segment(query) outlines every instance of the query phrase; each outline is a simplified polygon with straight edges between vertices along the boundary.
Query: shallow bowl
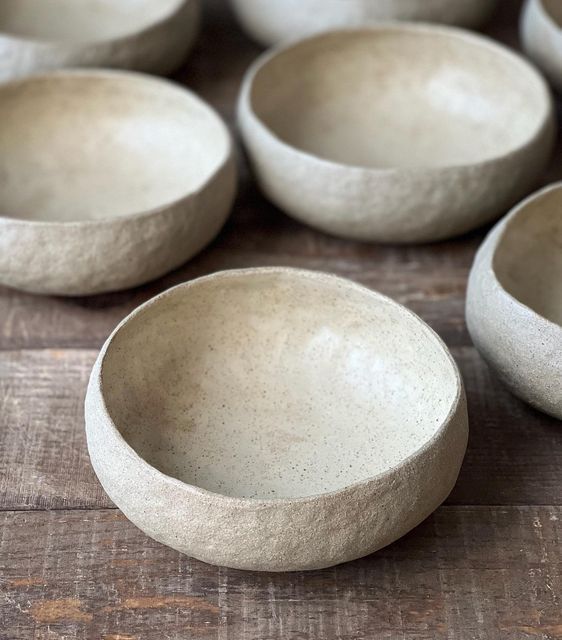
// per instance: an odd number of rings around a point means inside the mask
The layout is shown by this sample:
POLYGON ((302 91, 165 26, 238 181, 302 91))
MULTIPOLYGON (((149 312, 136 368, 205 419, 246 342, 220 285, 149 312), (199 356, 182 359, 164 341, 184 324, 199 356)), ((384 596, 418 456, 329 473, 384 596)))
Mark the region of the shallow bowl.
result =
POLYGON ((558 92, 562 92, 562 3, 558 0, 527 0, 521 16, 521 38, 524 51, 546 75, 558 92))
POLYGON ((264 55, 247 72, 239 100, 239 123, 246 147, 262 190, 279 207, 296 218, 331 234, 362 240, 396 242, 417 242, 438 240, 466 232, 499 216, 531 189, 550 157, 555 129, 551 98, 543 78, 522 58, 486 38, 451 28, 407 23, 325 33, 264 55))
POLYGON ((232 4, 239 20, 245 31, 256 41, 267 46, 291 40, 323 31, 341 28, 360 27, 377 21, 406 20, 443 23, 467 27, 477 27, 488 19, 496 5, 496 0, 298 0, 232 0, 232 4))
POLYGON ((325 567, 368 554, 398 538, 428 516, 448 495, 456 480, 467 443, 466 402, 458 369, 440 338, 414 314, 392 300, 343 279, 320 273, 280 268, 261 268, 217 273, 170 289, 137 309, 116 328, 103 347, 92 372, 86 399, 86 429, 91 462, 106 492, 127 517, 150 536, 186 554, 214 564, 246 569, 280 571, 325 567))
POLYGON ((65 67, 117 67, 157 74, 167 74, 179 67, 191 48, 199 28, 200 1, 195 0, 1 0, 0 5, 0 82, 39 72, 65 67))
POLYGON ((234 196, 236 178, 231 139, 226 127, 213 110, 193 94, 169 82, 129 72, 93 71, 61 71, 0 85, 0 283, 31 292, 70 295, 90 294, 132 287, 152 279, 176 267, 198 252, 217 234, 228 215, 234 196))
POLYGON ((541 410, 562 420, 562 183, 557 183, 538 192, 519 205, 490 232, 477 254, 470 274, 466 308, 467 324, 475 345, 483 357, 515 394, 541 410))

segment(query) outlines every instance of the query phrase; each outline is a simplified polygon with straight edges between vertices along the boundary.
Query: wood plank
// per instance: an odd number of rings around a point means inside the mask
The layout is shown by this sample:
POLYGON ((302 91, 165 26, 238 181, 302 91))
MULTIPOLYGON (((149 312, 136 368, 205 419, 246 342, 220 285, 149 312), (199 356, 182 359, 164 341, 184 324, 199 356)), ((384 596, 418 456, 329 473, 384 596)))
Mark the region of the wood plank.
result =
MULTIPOLYGON (((96 351, 52 350, 0 352, 0 397, 3 403, 0 415, 0 509, 82 508, 111 506, 91 470, 85 444, 83 412, 83 399, 90 369, 96 357, 96 351)), ((457 504, 562 504, 562 432, 558 422, 534 411, 512 397, 492 375, 472 347, 452 350, 463 372, 469 399, 471 430, 469 450, 458 483, 448 502, 457 504)))
POLYGON ((402 540, 366 558, 323 571, 279 574, 260 574, 213 567, 188 558, 147 538, 116 511, 5 512, 1 515, 0 567, 2 599, 0 639, 25 640, 44 638, 126 640, 204 638, 226 640, 369 639, 436 640, 562 638, 562 553, 558 542, 562 534, 562 507, 535 507, 443 507, 402 540))

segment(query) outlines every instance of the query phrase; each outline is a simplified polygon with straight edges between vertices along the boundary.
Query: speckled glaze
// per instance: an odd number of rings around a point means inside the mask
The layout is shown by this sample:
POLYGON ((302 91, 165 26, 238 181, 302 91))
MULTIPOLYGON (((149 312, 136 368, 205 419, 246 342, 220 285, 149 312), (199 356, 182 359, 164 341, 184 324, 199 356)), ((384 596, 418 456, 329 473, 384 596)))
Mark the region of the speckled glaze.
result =
POLYGON ((521 16, 521 39, 523 48, 526 54, 544 73, 558 92, 562 92, 562 2, 558 0, 527 0, 521 16))
POLYGON ((0 283, 34 293, 84 295, 132 287, 159 276, 185 262, 215 237, 228 215, 235 194, 236 172, 231 140, 227 128, 213 110, 192 93, 169 82, 136 73, 86 70, 54 72, 0 85, 0 283))
POLYGON ((251 37, 263 45, 268 46, 297 38, 332 29, 355 27, 361 27, 377 21, 406 20, 443 23, 467 27, 478 27, 491 15, 497 0, 232 0, 232 4, 242 26, 251 37))
POLYGON ((475 345, 483 357, 515 394, 540 410, 562 420, 562 183, 557 183, 538 192, 519 205, 492 229, 477 254, 470 274, 466 309, 467 325, 475 345))
POLYGON ((200 0, 53 0, 1 0, 0 5, 0 81, 5 81, 44 71, 65 67, 117 67, 157 74, 167 74, 179 67, 191 48, 199 28, 200 0))
POLYGON ((325 232, 354 239, 389 242, 422 242, 443 239, 466 232, 496 218, 531 190, 550 157, 555 131, 552 103, 546 83, 525 60, 485 38, 452 28, 404 23, 322 34, 261 56, 246 74, 239 102, 239 125, 254 171, 264 193, 286 213, 325 232))
POLYGON ((468 426, 464 391, 457 367, 439 337, 413 313, 387 298, 351 282, 321 273, 281 268, 262 268, 217 273, 173 288, 144 304, 123 321, 107 340, 92 371, 86 399, 86 430, 91 462, 106 492, 131 521, 153 538, 191 556, 215 564, 246 569, 277 571, 321 568, 366 555, 395 540, 423 520, 444 500, 454 485, 465 452, 468 426))

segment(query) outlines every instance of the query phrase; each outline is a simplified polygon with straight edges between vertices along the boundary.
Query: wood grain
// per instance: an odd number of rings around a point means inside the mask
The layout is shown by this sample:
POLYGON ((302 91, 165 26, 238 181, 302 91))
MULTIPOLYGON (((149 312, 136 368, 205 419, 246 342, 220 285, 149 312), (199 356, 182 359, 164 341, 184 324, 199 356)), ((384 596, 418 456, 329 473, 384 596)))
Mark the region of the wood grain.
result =
POLYGON ((113 510, 1 513, 0 563, 3 626, 0 636, 3 640, 29 640, 33 638, 63 638, 123 640, 207 638, 225 640, 323 639, 456 640, 503 638, 562 638, 562 554, 558 541, 562 533, 562 507, 444 507, 398 543, 364 559, 327 570, 284 574, 258 574, 213 567, 181 555, 145 537, 118 512, 113 510))
MULTIPOLYGON (((94 350, 50 350, 0 351, 0 397, 3 401, 0 416, 0 509, 36 509, 106 507, 112 504, 101 489, 90 466, 85 443, 83 411, 83 400, 89 372, 97 354, 94 350)), ((562 505, 562 430, 558 421, 543 416, 512 397, 486 368, 473 348, 456 348, 452 351, 461 368, 466 384, 471 422, 469 450, 458 483, 448 502, 456 504, 546 504, 562 505)))

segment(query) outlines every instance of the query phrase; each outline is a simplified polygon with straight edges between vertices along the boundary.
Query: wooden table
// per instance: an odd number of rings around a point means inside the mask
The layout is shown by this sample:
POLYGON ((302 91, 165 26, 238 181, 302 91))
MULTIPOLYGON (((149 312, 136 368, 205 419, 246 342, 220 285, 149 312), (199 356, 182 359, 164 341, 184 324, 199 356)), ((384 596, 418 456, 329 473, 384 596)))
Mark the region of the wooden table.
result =
MULTIPOLYGON (((59 639, 123 640, 209 638, 225 640, 313 639, 562 638, 562 424, 542 415, 513 398, 486 368, 470 341, 462 315, 467 274, 483 231, 448 242, 422 247, 375 246, 334 239, 296 223, 266 203, 243 168, 243 184, 230 221, 215 243, 191 263, 157 281, 133 291, 80 299, 46 298, 0 289, 0 640, 59 639), (185 557, 151 540, 129 523, 104 494, 89 464, 84 435, 83 399, 90 368, 105 337, 120 319, 146 299, 176 283, 220 269, 257 265, 288 265, 335 272, 390 295, 420 314, 448 343, 462 370, 468 392, 471 427, 469 450, 457 486, 444 506, 406 537, 370 557, 326 570, 291 574, 257 574, 210 566, 185 557)), ((179 79, 211 102, 231 124, 241 75, 259 50, 239 32, 222 0, 208 3, 204 34, 179 79)), ((504 0, 490 33, 515 45, 518 1, 504 0)), ((545 182, 561 177, 560 149, 545 182)))

